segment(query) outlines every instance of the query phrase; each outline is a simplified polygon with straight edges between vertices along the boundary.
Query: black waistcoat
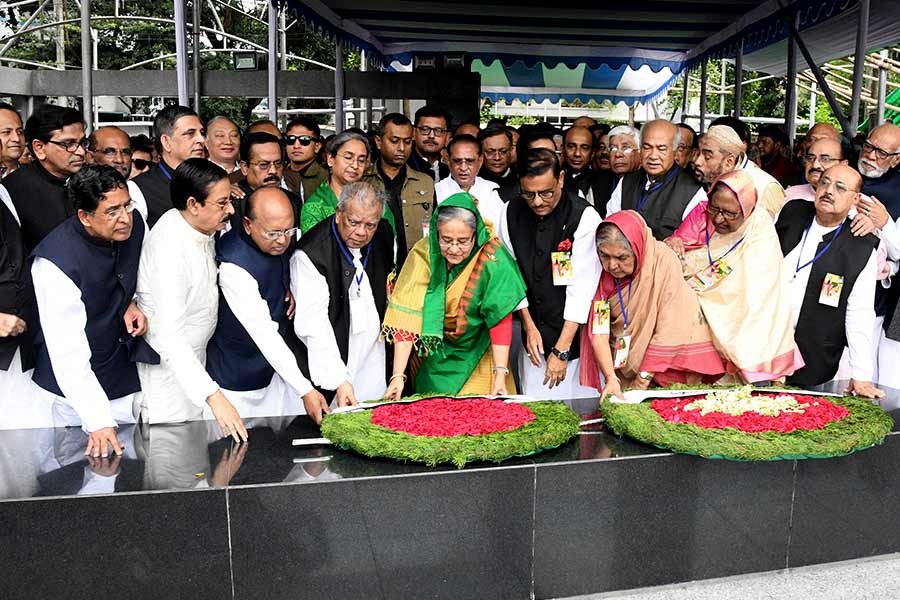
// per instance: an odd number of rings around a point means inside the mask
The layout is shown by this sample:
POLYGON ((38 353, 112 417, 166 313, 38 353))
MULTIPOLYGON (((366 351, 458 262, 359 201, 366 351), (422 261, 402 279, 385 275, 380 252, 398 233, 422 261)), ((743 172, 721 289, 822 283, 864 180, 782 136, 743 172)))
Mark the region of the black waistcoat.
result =
POLYGON ((567 177, 565 181, 565 188, 573 192, 582 198, 587 199, 590 191, 592 193, 593 206, 602 217, 606 218, 606 207, 617 182, 615 175, 610 171, 589 171, 576 178, 567 177))
POLYGON ((76 212, 67 195, 66 180, 56 177, 44 169, 40 162, 35 161, 11 173, 3 181, 3 185, 7 188, 21 222, 21 230, 26 252, 30 253, 42 239, 67 218, 76 212))
MULTIPOLYGON (((854 237, 851 231, 851 221, 848 217, 836 238, 834 231, 824 236, 816 251, 820 251, 834 238, 831 246, 810 268, 810 274, 795 331, 795 339, 806 365, 787 379, 789 384, 802 386, 817 385, 829 381, 837 372, 843 350, 847 342, 846 337, 845 320, 849 296, 861 271, 865 266, 879 242, 877 236, 854 237), (837 308, 818 303, 825 276, 829 273, 844 277, 843 286, 837 308)), ((783 255, 787 255, 802 242, 804 232, 810 225, 815 216, 815 204, 805 200, 794 200, 786 204, 780 214, 776 227, 783 255)))
POLYGON ((625 175, 622 180, 621 208, 635 210, 641 214, 653 232, 655 239, 662 240, 671 236, 682 222, 685 209, 700 188, 700 184, 686 171, 675 165, 673 167, 674 173, 670 170, 647 189, 647 175, 643 169, 625 175))
MULTIPOLYGON (((301 237, 298 248, 305 252, 316 269, 327 281, 329 289, 329 301, 328 314, 342 359, 346 363, 348 356, 348 347, 350 331, 350 314, 349 291, 357 270, 343 256, 339 244, 332 231, 332 227, 335 217, 333 216, 320 222, 301 237)), ((387 278, 394 268, 393 251, 394 237, 392 229, 388 222, 382 219, 374 236, 369 245, 361 249, 363 256, 370 250, 370 256, 365 268, 372 290, 379 319, 383 320, 387 304, 387 278)), ((304 284, 298 281, 301 294, 304 284)), ((302 362, 307 363, 304 356, 302 362)), ((301 365, 308 369, 308 365, 301 365)))
MULTIPOLYGON (((567 286, 553 286, 551 255, 563 240, 572 241, 584 211, 590 207, 585 200, 564 193, 554 212, 545 217, 538 217, 521 197, 510 201, 507 208, 508 231, 516 259, 526 284, 530 313, 541 335, 545 353, 549 355, 551 347, 555 346, 563 327, 567 286)), ((580 333, 575 335, 570 350, 570 359, 579 358, 580 333)))
POLYGON ((147 203, 148 213, 147 224, 152 228, 163 214, 173 207, 170 187, 171 179, 175 169, 161 161, 148 171, 135 178, 134 182, 140 189, 147 203))
POLYGON ((34 366, 33 330, 37 317, 37 312, 30 272, 27 262, 21 232, 12 212, 0 200, 0 313, 13 314, 24 320, 28 329, 24 333, 17 336, 0 337, 0 370, 8 370, 16 350, 20 348, 20 356, 23 372, 34 366))

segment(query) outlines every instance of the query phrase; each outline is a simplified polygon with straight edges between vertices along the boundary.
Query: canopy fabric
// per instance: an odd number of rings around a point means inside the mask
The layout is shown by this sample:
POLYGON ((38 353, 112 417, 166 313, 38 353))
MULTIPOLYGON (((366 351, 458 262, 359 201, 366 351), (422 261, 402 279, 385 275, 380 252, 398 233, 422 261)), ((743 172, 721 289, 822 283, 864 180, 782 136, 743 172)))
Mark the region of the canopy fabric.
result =
MULTIPOLYGON (((465 53, 484 78, 483 96, 490 98, 581 99, 613 99, 631 103, 650 100, 666 89, 685 68, 693 68, 709 58, 733 58, 743 43, 745 68, 779 74, 786 71, 786 18, 794 20, 815 58, 823 60, 853 54, 859 0, 734 0, 724 3, 719 0, 653 0, 591 7, 574 0, 495 0, 451 2, 447 0, 271 0, 286 4, 311 23, 393 66, 411 64, 414 54, 465 53), (560 66, 569 70, 556 72, 560 66)), ((877 47, 890 38, 900 37, 897 26, 900 0, 872 0, 870 47, 877 47)))

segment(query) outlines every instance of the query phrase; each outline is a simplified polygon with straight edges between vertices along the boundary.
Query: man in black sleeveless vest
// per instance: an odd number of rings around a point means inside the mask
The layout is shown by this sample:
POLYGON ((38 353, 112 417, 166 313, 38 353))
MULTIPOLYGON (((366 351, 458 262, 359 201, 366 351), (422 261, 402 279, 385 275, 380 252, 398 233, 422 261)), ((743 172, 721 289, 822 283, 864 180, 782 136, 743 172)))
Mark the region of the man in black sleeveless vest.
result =
POLYGON ((679 167, 675 161, 676 151, 681 139, 680 129, 667 120, 655 120, 646 124, 641 132, 641 168, 637 171, 624 175, 611 197, 607 206, 607 214, 629 209, 639 212, 652 230, 656 239, 663 240, 674 232, 694 207, 706 198, 706 194, 692 174, 679 167))
POLYGON ((564 187, 567 191, 587 201, 603 217, 606 213, 606 206, 613 190, 615 177, 611 171, 595 171, 591 169, 594 149, 594 138, 592 133, 587 127, 574 126, 565 131, 563 142, 563 148, 565 180, 564 187))
POLYGON ((205 131, 197 114, 189 108, 171 104, 158 112, 154 120, 154 129, 160 154, 160 161, 147 172, 136 177, 129 186, 133 200, 146 206, 148 215, 147 222, 151 228, 161 216, 172 207, 170 185, 174 172, 183 161, 193 157, 205 159, 205 131))
POLYGON ((394 268, 394 243, 392 230, 388 222, 383 219, 384 199, 369 182, 359 181, 344 186, 334 215, 318 223, 301 238, 298 250, 291 259, 291 290, 297 304, 294 330, 309 354, 301 359, 301 366, 317 386, 325 390, 332 390, 339 406, 355 404, 357 400, 370 400, 382 397, 386 389, 386 358, 384 341, 379 338, 387 303, 387 280, 394 268))
MULTIPOLYGON (((521 355, 519 362, 519 378, 523 393, 544 398, 596 397, 598 391, 579 385, 580 327, 587 319, 599 279, 601 269, 593 238, 602 218, 583 199, 563 193, 564 178, 556 154, 546 149, 528 150, 519 165, 521 195, 506 204, 499 235, 516 259, 527 286, 527 306, 520 306, 527 356, 521 355)), ((591 365, 593 357, 584 357, 591 365)))
POLYGON ((67 189, 76 214, 65 221, 45 238, 33 252, 32 272, 40 319, 36 335, 37 363, 33 377, 36 384, 52 395, 60 425, 81 425, 89 434, 86 453, 106 457, 110 445, 117 455, 123 452, 116 434, 117 423, 134 423, 132 408, 134 398, 140 387, 135 361, 158 362, 158 357, 141 337, 147 328, 147 320, 134 301, 139 260, 146 228, 140 215, 135 216, 124 177, 114 168, 103 165, 86 165, 70 181, 67 189))
POLYGON ((875 250, 879 241, 875 235, 854 236, 848 212, 857 201, 862 184, 861 176, 848 165, 836 165, 826 170, 819 179, 814 203, 798 199, 785 205, 776 224, 784 259, 785 272, 789 278, 795 326, 795 339, 806 364, 786 381, 792 385, 807 386, 825 383, 836 376, 844 347, 848 346, 852 374, 849 389, 851 393, 872 398, 881 397, 885 394, 871 384, 874 361, 871 337, 874 326, 874 294, 877 265, 875 250))
POLYGON ((327 402, 302 374, 291 346, 297 348, 288 309, 291 304, 288 253, 296 233, 293 206, 285 191, 277 187, 261 187, 244 200, 244 211, 230 231, 220 238, 216 245, 216 259, 219 265, 218 283, 220 296, 216 329, 207 347, 207 370, 244 418, 258 416, 279 416, 293 413, 297 397, 301 398, 307 413, 320 423, 323 409, 327 412, 327 402))
POLYGON ((52 105, 42 105, 36 109, 26 122, 25 129, 26 141, 35 160, 29 164, 18 169, 3 180, 4 185, 8 191, 18 215, 26 251, 31 252, 44 237, 67 218, 75 213, 65 189, 67 179, 83 166, 89 142, 85 135, 84 124, 81 113, 73 109, 52 105))

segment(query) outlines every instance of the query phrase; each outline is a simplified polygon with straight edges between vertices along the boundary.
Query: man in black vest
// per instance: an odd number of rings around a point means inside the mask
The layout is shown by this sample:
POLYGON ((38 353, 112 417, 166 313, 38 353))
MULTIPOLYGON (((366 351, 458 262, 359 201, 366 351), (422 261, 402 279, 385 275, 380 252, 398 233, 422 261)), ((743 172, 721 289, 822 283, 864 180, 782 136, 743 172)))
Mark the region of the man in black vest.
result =
POLYGON ((479 176, 486 180, 496 183, 502 188, 517 181, 517 177, 512 168, 513 142, 513 135, 502 122, 488 126, 479 132, 477 138, 481 144, 483 154, 485 159, 479 176))
POLYGON ((26 251, 30 252, 45 236, 68 217, 75 213, 65 189, 67 179, 83 166, 89 141, 86 137, 81 113, 73 109, 50 105, 42 105, 36 109, 26 122, 25 131, 26 142, 36 160, 6 177, 3 182, 11 197, 19 218, 26 251))
POLYGON ((385 369, 387 364, 384 341, 379 338, 387 303, 387 280, 394 268, 393 234, 389 223, 383 219, 384 199, 369 182, 360 181, 347 184, 342 188, 335 214, 314 226, 301 238, 298 250, 291 259, 291 287, 296 303, 295 332, 308 351, 308 361, 301 360, 301 368, 307 368, 313 383, 326 390, 334 390, 338 406, 353 404, 358 400, 380 399, 386 390, 385 369))
POLYGON ((276 185, 259 188, 247 197, 240 223, 219 239, 216 245, 216 258, 219 265, 218 283, 220 295, 216 328, 207 348, 207 371, 220 386, 243 418, 295 414, 297 398, 301 398, 307 413, 319 423, 328 403, 301 373, 291 344, 296 341, 289 315, 291 304, 288 251, 296 234, 293 206, 286 193, 276 185))
POLYGON ((158 112, 154 120, 154 131, 157 137, 157 144, 160 151, 160 161, 147 172, 135 178, 128 186, 132 199, 136 202, 147 206, 148 216, 147 223, 152 228, 161 215, 172 208, 170 193, 170 182, 177 167, 185 160, 192 157, 206 158, 205 131, 197 114, 189 108, 171 104, 158 112))
POLYGON ((825 383, 836 376, 844 347, 848 345, 852 376, 848 392, 871 398, 881 397, 885 394, 872 385, 873 356, 871 339, 875 316, 873 307, 877 264, 875 251, 879 240, 875 235, 853 236, 848 211, 857 202, 862 182, 860 175, 848 165, 836 165, 826 170, 819 179, 814 204, 804 200, 794 200, 785 205, 776 224, 784 259, 784 271, 789 278, 795 326, 795 339, 806 364, 786 381, 792 385, 809 386, 825 383))
POLYGON ((545 398, 594 397, 598 391, 579 385, 580 327, 587 319, 600 276, 601 268, 593 238, 602 218, 583 199, 563 193, 564 176, 555 153, 544 149, 528 150, 519 164, 521 195, 505 205, 500 227, 500 237, 516 259, 528 289, 526 306, 520 308, 528 360, 522 354, 519 361, 519 379, 524 394, 545 398))
POLYGON ((29 371, 34 367, 35 359, 31 330, 35 326, 37 312, 30 272, 27 265, 25 249, 15 210, 4 188, 0 184, 0 249, 0 306, 0 391, 0 429, 49 426, 49 415, 40 411, 30 392, 32 387, 29 371))
POLYGON ((586 200, 603 217, 606 213, 606 206, 614 188, 615 176, 609 171, 596 171, 592 170, 594 139, 592 132, 587 127, 573 126, 565 132, 563 140, 563 150, 565 178, 564 186, 566 190, 586 200))
MULTIPOLYGON (((239 152, 240 158, 240 170, 245 177, 237 184, 245 198, 262 187, 273 187, 280 188, 284 171, 284 164, 280 140, 272 134, 265 132, 258 131, 245 134, 241 140, 239 152)), ((295 224, 299 224, 300 211, 302 207, 302 201, 299 195, 289 190, 284 190, 293 208, 295 216, 295 224)), ((240 211, 244 199, 236 203, 236 213, 240 211)))
POLYGON ((411 168, 427 174, 436 182, 449 176, 449 168, 441 159, 441 154, 448 142, 450 121, 449 113, 438 107, 427 105, 416 111, 414 121, 414 134, 415 148, 408 162, 411 168))
POLYGON ((663 240, 674 232, 694 207, 706 198, 706 194, 692 174, 679 167, 675 162, 676 150, 681 141, 680 129, 667 120, 655 120, 646 124, 641 132, 641 169, 623 176, 607 204, 607 214, 629 209, 639 212, 652 230, 656 239, 663 240))
POLYGON ((139 260, 145 233, 144 220, 134 214, 125 179, 116 169, 103 165, 88 165, 72 178, 67 189, 76 213, 47 236, 33 252, 32 272, 40 320, 36 336, 37 363, 33 377, 35 383, 52 396, 57 425, 80 425, 89 433, 86 454, 106 457, 110 445, 117 455, 123 452, 116 434, 117 423, 134 423, 131 406, 140 386, 135 361, 158 362, 158 358, 141 337, 147 328, 147 320, 134 301, 139 260))

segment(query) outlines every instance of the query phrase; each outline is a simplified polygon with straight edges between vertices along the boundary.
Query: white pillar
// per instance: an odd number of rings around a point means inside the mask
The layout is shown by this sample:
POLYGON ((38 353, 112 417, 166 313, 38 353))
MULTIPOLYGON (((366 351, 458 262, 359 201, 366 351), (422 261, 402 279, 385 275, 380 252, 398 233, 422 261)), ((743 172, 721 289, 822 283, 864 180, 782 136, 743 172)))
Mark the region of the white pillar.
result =
POLYGON ((859 112, 867 47, 867 41, 869 24, 870 0, 860 0, 859 5, 860 9, 854 61, 853 86, 850 113, 850 136, 855 135, 859 124, 859 112))
POLYGON ((335 67, 334 80, 335 102, 335 129, 337 134, 346 127, 343 103, 344 95, 343 47, 343 44, 340 38, 336 38, 335 47, 335 67))
POLYGON ((267 61, 268 105, 269 119, 277 124, 278 107, 277 104, 277 84, 278 56, 278 10, 275 2, 268 3, 268 63, 267 61))
POLYGON ((174 0, 175 41, 176 49, 176 71, 177 83, 178 103, 183 106, 188 106, 189 102, 187 79, 187 61, 185 13, 185 0, 174 0))
POLYGON ((90 0, 82 0, 80 13, 82 67, 82 110, 86 131, 91 132, 94 127, 92 81, 92 70, 93 64, 92 53, 93 47, 90 29, 90 0))

